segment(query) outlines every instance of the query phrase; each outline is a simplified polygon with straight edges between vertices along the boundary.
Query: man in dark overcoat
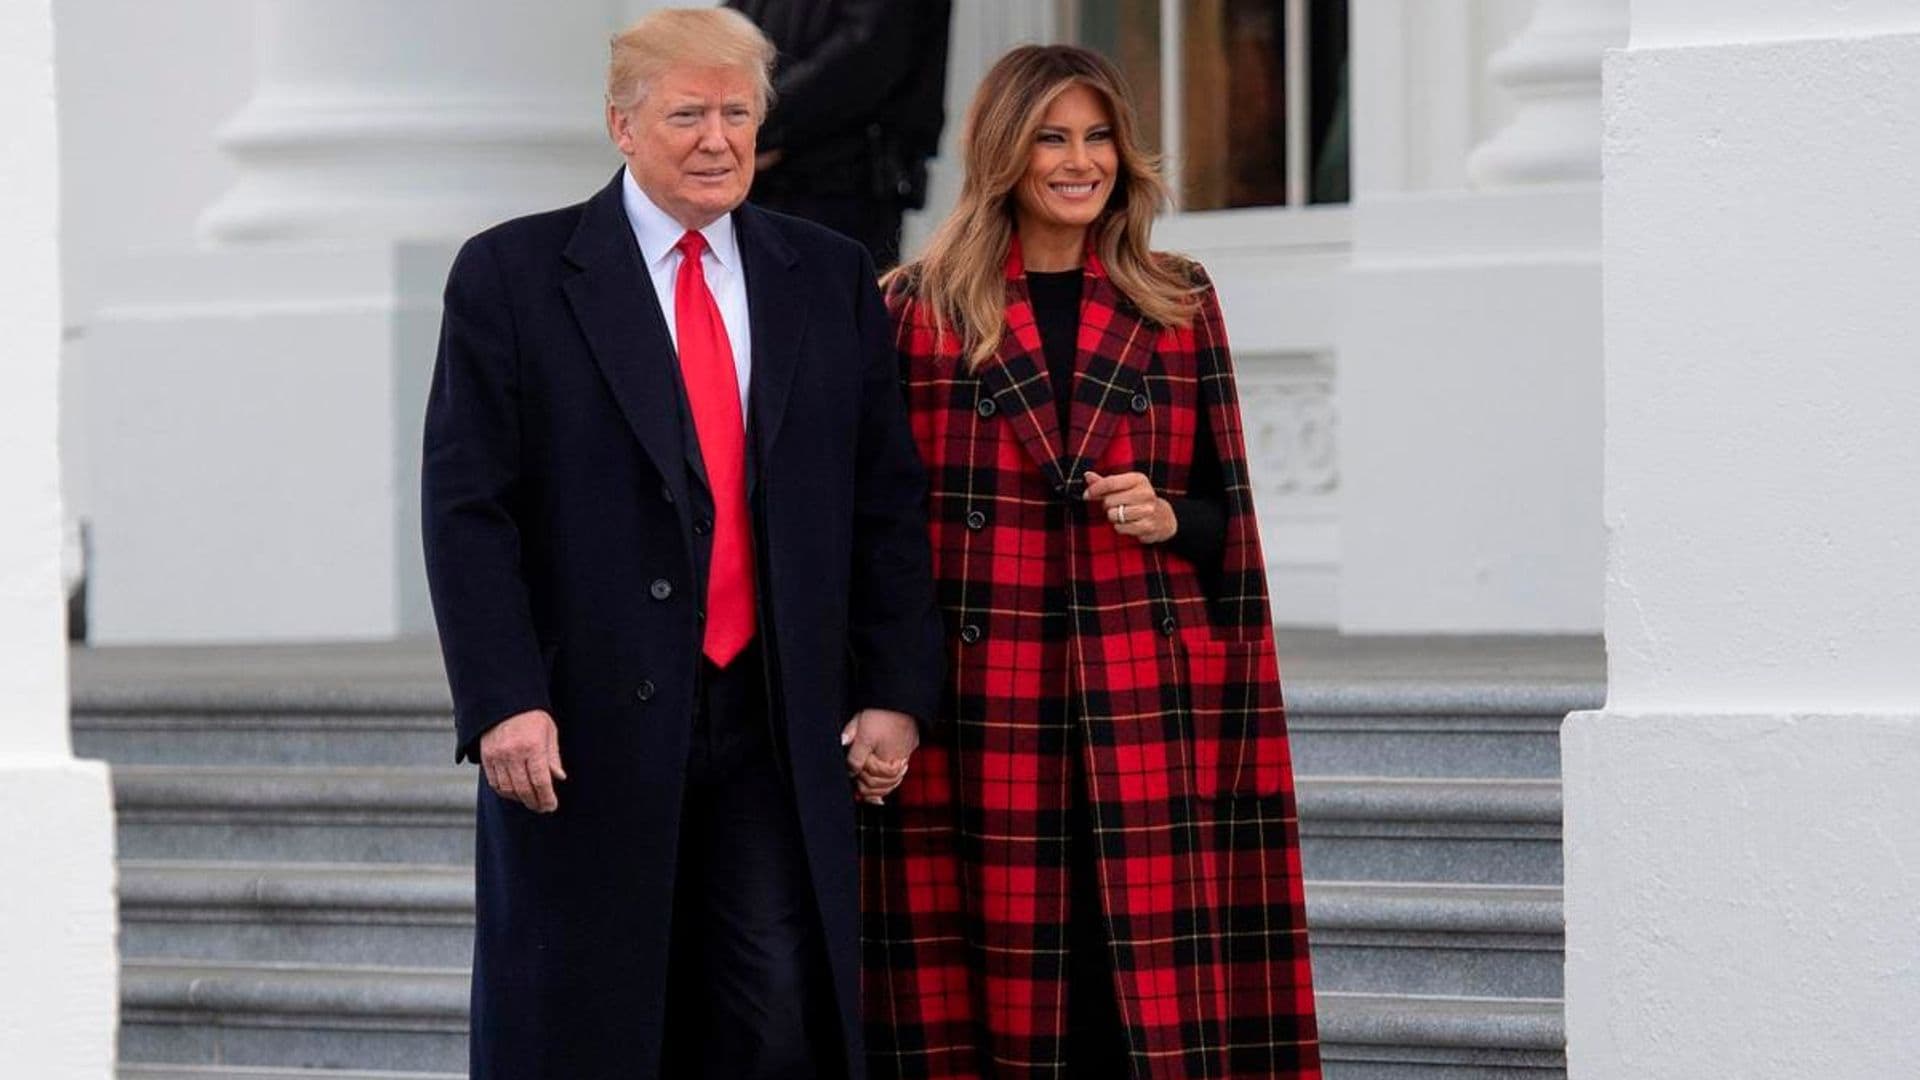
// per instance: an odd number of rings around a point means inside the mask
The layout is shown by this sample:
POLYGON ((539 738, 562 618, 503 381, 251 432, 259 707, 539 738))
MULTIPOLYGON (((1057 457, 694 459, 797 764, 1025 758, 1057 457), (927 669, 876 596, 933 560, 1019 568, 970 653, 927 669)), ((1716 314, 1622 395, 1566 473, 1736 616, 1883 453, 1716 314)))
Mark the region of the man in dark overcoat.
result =
POLYGON ((486 1080, 859 1076, 855 794, 877 799, 897 782, 940 685, 941 632, 933 603, 922 475, 903 411, 888 321, 865 251, 822 228, 745 205, 773 50, 747 19, 723 9, 657 11, 614 40, 607 124, 628 165, 586 203, 502 224, 469 240, 452 266, 426 422, 423 491, 427 568, 455 707, 459 757, 480 763, 471 1075, 486 1080))
POLYGON ((882 271, 898 262, 903 212, 925 206, 929 161, 938 151, 943 129, 951 0, 725 0, 726 5, 747 15, 775 42, 780 54, 773 76, 777 104, 760 136, 753 202, 823 224, 864 243, 882 271))

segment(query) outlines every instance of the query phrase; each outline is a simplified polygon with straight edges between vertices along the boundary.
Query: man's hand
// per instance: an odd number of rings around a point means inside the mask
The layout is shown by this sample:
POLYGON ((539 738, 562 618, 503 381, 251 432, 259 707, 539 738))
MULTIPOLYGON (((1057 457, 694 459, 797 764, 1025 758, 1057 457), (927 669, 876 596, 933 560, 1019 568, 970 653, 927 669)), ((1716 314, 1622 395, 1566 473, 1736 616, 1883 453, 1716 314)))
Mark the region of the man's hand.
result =
POLYGON ((557 726, 545 710, 531 710, 510 717, 483 733, 480 740, 481 763, 491 787, 501 797, 515 801, 538 813, 549 813, 557 809, 558 803, 553 781, 566 779, 559 752, 557 726))
POLYGON ((877 805, 904 780, 910 756, 919 744, 917 724, 911 716, 897 711, 870 708, 860 711, 843 729, 841 741, 847 748, 848 774, 855 780, 857 792, 864 801, 877 805))

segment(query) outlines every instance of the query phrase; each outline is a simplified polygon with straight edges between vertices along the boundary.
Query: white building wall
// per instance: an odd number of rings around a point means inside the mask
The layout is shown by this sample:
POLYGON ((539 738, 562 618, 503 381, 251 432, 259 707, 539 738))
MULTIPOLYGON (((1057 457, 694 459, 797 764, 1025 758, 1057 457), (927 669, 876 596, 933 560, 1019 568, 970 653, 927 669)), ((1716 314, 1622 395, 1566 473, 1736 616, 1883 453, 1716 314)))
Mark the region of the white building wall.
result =
POLYGON ((1920 663, 1920 426, 1920 380, 1911 284, 1920 265, 1920 144, 1911 136, 1920 101, 1920 11, 1903 2, 1635 0, 1632 45, 1609 63, 1606 225, 1606 624, 1612 681, 1606 710, 1570 718, 1565 730, 1568 1062, 1573 1080, 1820 1077, 1883 1080, 1920 1071, 1920 1027, 1910 1021, 1920 990, 1920 663))
POLYGON ((48 0, 24 0, 0 6, 0 129, 8 132, 8 150, 0 169, 0 323, 6 343, 6 391, 0 401, 0 575, 0 699, 7 709, 0 730, 0 864, 17 870, 0 896, 0 1052, 8 1074, 56 1080, 106 1080, 111 1072, 116 1005, 111 801, 104 766, 72 760, 68 735, 60 555, 61 514, 57 447, 59 341, 58 181, 51 11, 48 0))
MULTIPOLYGON (((595 0, 537 13, 515 0, 253 0, 247 6, 247 81, 243 98, 197 136, 175 135, 227 155, 226 183, 201 194, 190 224, 176 202, 141 204, 168 220, 151 246, 104 250, 85 275, 96 297, 71 336, 69 395, 82 514, 91 527, 90 636, 97 643, 388 638, 431 631, 417 529, 419 423, 436 337, 438 296, 454 243, 496 221, 577 201, 603 185, 619 161, 603 134, 602 97, 607 35, 648 5, 626 0, 595 0)), ((108 96, 109 74, 93 65, 92 99, 108 96)), ((88 153, 110 152, 88 127, 88 153)))
POLYGON ((1475 7, 1364 1, 1355 7, 1355 106, 1357 187, 1352 265, 1343 287, 1338 400, 1341 430, 1339 627, 1350 632, 1594 632, 1601 619, 1599 260, 1599 72, 1601 51, 1624 24, 1625 0, 1544 0, 1524 12, 1508 3, 1475 7))
MULTIPOLYGON (((215 146, 214 130, 244 103, 253 81, 254 0, 54 0, 60 142, 63 309, 68 350, 82 348, 99 307, 129 259, 191 247, 198 215, 234 178, 234 168, 215 146)), ((92 447, 86 435, 89 404, 88 368, 70 355, 62 367, 62 476, 68 522, 76 526, 94 513, 92 447)), ((77 534, 71 556, 79 557, 77 534)))

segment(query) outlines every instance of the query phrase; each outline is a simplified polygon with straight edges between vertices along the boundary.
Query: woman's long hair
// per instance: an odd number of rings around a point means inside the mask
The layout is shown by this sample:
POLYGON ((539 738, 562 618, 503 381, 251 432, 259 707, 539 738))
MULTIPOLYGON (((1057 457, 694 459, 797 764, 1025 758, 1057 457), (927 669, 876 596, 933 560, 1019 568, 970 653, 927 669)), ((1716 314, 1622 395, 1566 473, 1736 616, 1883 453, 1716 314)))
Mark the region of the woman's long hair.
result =
POLYGON ((1111 118, 1118 168, 1106 206, 1090 228, 1093 248, 1112 283, 1149 321, 1164 326, 1187 325, 1196 310, 1194 283, 1184 261, 1155 258, 1148 248, 1152 221, 1169 196, 1154 157, 1138 146, 1134 112, 1120 71, 1098 53, 1078 47, 1028 45, 1009 51, 985 76, 971 104, 962 136, 964 175, 960 198, 919 259, 890 273, 883 283, 889 290, 904 289, 928 306, 939 343, 956 333, 969 367, 976 369, 996 353, 1005 331, 1005 266, 1015 229, 1014 191, 1027 172, 1034 139, 1049 106, 1070 86, 1083 85, 1102 98, 1111 118))

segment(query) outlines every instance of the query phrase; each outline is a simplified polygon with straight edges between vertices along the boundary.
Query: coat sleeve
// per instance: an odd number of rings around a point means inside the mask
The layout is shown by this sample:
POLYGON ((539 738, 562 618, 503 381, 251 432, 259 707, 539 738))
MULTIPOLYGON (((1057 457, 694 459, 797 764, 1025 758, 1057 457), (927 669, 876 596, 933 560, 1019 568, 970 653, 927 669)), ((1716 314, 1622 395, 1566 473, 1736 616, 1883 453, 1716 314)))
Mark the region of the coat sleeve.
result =
POLYGON ((830 33, 805 55, 786 58, 774 76, 775 108, 759 138, 761 150, 805 146, 845 127, 852 120, 873 114, 917 59, 911 53, 921 0, 851 0, 843 4, 830 33))
POLYGON ((1259 639, 1272 630, 1266 573, 1253 500, 1243 426, 1229 346, 1216 288, 1197 263, 1192 269, 1200 306, 1193 325, 1203 421, 1216 451, 1222 482, 1225 535, 1215 594, 1208 599, 1219 629, 1240 638, 1259 639))
POLYGON ((429 584, 453 700, 457 735, 456 759, 478 760, 477 741, 482 732, 520 711, 551 708, 545 669, 532 621, 528 592, 522 573, 520 526, 515 511, 520 482, 520 437, 516 345, 510 305, 499 263, 483 236, 467 242, 454 261, 445 293, 440 343, 428 398, 424 435, 422 485, 423 538, 429 584))
POLYGON ((935 719, 943 673, 943 628, 935 605, 925 475, 907 418, 889 314, 878 291, 871 259, 861 252, 858 315, 862 360, 862 396, 855 482, 855 511, 850 628, 854 665, 853 703, 856 708, 879 707, 909 713, 926 729, 935 719))

